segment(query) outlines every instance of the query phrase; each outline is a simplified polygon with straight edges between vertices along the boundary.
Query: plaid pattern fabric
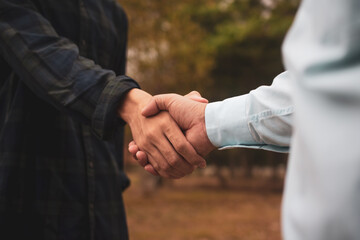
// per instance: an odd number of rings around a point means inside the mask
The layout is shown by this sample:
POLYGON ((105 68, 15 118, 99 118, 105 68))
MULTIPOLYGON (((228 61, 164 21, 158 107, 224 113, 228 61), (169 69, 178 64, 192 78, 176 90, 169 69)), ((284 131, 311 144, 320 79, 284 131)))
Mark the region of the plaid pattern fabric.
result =
POLYGON ((127 20, 124 12, 114 0, 0 0, 0 239, 127 239, 128 236, 122 199, 122 191, 129 185, 129 181, 123 171, 123 122, 116 117, 116 107, 121 98, 128 90, 139 86, 131 78, 124 76, 127 32, 127 20))

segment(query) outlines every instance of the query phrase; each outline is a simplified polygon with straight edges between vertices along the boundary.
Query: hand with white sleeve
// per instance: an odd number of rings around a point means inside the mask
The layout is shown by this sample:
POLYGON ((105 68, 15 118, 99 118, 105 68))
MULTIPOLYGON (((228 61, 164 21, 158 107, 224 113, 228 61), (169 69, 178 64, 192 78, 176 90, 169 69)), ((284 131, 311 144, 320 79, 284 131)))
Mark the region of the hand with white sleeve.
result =
MULTIPOLYGON (((204 156, 215 149, 207 136, 205 122, 205 108, 208 102, 206 99, 202 98, 198 92, 193 91, 187 95, 183 96, 176 94, 167 94, 157 95, 152 98, 148 105, 143 108, 142 113, 144 117, 150 117, 155 115, 162 111, 168 111, 172 117, 184 133, 186 138, 200 155, 204 156)), ((148 157, 146 153, 142 151, 134 141, 129 144, 129 151, 139 162, 146 170, 154 175, 159 175, 148 161, 148 157)))

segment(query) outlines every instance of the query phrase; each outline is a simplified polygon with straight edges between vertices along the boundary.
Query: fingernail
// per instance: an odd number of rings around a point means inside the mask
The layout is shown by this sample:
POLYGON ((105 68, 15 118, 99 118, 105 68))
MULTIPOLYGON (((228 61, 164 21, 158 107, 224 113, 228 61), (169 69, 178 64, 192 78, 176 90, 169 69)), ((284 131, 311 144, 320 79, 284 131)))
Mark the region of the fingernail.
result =
POLYGON ((203 163, 200 163, 199 167, 201 168, 205 168, 206 166, 206 162, 201 162, 203 163))

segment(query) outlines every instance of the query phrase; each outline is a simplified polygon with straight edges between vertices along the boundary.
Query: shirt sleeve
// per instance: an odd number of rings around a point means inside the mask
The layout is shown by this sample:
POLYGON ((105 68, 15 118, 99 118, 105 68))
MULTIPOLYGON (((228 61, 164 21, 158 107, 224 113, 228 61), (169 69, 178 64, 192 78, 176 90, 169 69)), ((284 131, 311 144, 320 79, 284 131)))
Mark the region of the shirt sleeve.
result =
POLYGON ((135 81, 126 76, 116 76, 113 71, 103 69, 91 60, 80 56, 78 47, 71 41, 58 35, 51 25, 42 15, 37 12, 35 7, 27 1, 14 1, 0 0, 0 53, 20 78, 35 94, 61 111, 74 117, 92 126, 93 132, 102 139, 108 139, 120 122, 116 113, 116 108, 123 95, 132 88, 139 87, 135 81))
POLYGON ((282 48, 285 66, 293 75, 294 83, 293 100, 296 111, 294 118, 292 148, 286 175, 286 180, 282 210, 283 239, 300 240, 306 239, 327 240, 345 239, 350 240, 359 239, 360 233, 360 190, 359 186, 360 180, 360 66, 360 0, 303 0, 292 26, 286 37, 282 48))
POLYGON ((292 115, 294 110, 291 99, 291 76, 289 72, 284 72, 276 77, 271 86, 262 86, 252 91, 248 94, 243 95, 208 104, 205 111, 205 116, 206 128, 208 136, 213 145, 223 149, 238 147, 253 148, 258 148, 280 152, 287 152, 289 149, 292 130, 292 115))

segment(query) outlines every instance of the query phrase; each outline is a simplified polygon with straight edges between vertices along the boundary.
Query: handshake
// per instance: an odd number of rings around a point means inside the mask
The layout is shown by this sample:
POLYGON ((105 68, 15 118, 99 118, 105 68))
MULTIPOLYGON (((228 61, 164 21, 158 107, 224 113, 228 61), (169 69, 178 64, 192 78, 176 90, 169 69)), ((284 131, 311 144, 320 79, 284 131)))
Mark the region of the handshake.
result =
POLYGON ((142 90, 136 89, 132 89, 126 96, 124 100, 118 109, 118 115, 129 124, 133 137, 134 141, 130 142, 128 149, 133 156, 144 169, 155 176, 160 176, 168 178, 180 178, 193 172, 197 167, 206 168, 206 162, 203 157, 216 148, 214 147, 208 138, 206 131, 205 118, 205 108, 208 102, 199 93, 194 91, 184 96, 176 94, 167 94, 152 96, 142 90))

